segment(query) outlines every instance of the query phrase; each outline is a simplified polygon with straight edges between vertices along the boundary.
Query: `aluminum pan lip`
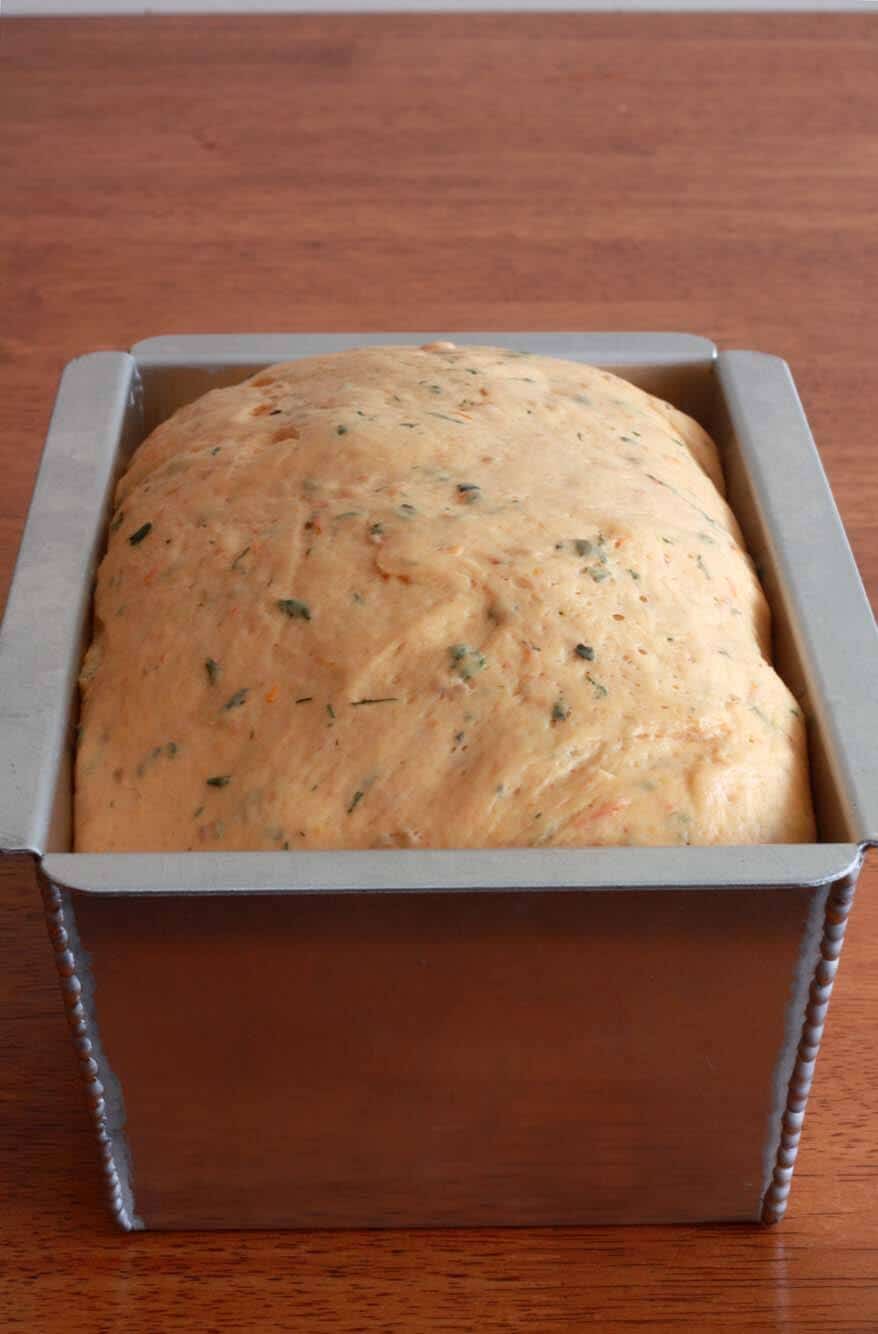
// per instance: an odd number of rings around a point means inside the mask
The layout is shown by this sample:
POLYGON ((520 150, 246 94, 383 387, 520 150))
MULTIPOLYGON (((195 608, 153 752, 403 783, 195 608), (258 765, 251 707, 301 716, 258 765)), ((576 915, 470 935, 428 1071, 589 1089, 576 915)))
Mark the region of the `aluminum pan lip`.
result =
POLYGON ((826 885, 857 875, 864 853, 857 844, 775 845, 744 846, 626 847, 567 849, 388 850, 283 852, 50 854, 43 859, 43 871, 53 883, 75 891, 98 894, 337 893, 560 891, 711 889, 826 885))
POLYGON ((814 722, 825 741, 835 789, 844 803, 847 827, 863 845, 878 842, 878 751, 875 744, 878 692, 878 629, 788 365, 778 357, 751 351, 727 351, 718 355, 716 374, 724 406, 734 424, 738 447, 761 518, 771 565, 789 616, 808 684, 814 722))
POLYGON ((75 358, 65 366, 59 384, 0 627, 0 851, 41 853, 53 841, 55 788, 68 763, 70 699, 79 667, 71 661, 71 647, 80 644, 80 629, 92 601, 93 579, 105 539, 99 520, 111 492, 116 461, 126 433, 126 424, 138 407, 139 382, 134 360, 127 352, 101 351, 75 358))
POLYGON ((413 345, 436 341, 451 341, 461 345, 483 345, 538 352, 542 355, 589 361, 602 366, 647 364, 658 367, 687 364, 691 366, 713 362, 718 354, 715 343, 698 335, 671 332, 483 331, 479 332, 383 331, 293 334, 273 333, 244 334, 162 335, 139 341, 130 350, 141 371, 181 366, 226 367, 275 362, 307 355, 320 355, 362 346, 413 345))

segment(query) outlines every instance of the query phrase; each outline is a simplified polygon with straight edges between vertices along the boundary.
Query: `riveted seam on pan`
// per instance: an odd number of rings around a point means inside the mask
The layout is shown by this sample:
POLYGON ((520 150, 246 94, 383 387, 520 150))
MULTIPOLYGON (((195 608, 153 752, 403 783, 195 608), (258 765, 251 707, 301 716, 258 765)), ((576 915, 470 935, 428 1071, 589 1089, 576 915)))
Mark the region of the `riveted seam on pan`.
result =
POLYGON ((827 901, 819 959, 810 987, 808 1001, 783 1115, 780 1139, 771 1181, 763 1199, 762 1222, 769 1224, 780 1222, 786 1212, 806 1108, 825 1023, 826 1015, 856 888, 855 883, 841 883, 832 889, 827 901))
POLYGON ((126 1231, 139 1230, 144 1226, 134 1213, 125 1169, 120 1161, 113 1127, 110 1122, 104 1084, 100 1077, 100 1055, 95 1033, 90 1029, 88 1013, 83 998, 83 985, 76 971, 75 928, 70 918, 65 894, 43 876, 39 878, 49 935, 55 957, 67 1021, 73 1037, 90 1116, 96 1133, 102 1174, 111 1211, 119 1227, 126 1231))

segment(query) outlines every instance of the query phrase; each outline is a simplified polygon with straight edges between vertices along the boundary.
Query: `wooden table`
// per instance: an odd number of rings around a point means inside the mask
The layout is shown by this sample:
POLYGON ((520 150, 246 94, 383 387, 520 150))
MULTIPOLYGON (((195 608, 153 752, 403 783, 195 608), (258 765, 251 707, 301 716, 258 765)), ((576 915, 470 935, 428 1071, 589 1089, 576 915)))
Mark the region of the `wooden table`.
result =
MULTIPOLYGON (((875 374, 878 186, 878 14, 849 16, 544 16, 11 20, 0 25, 0 238, 6 271, 0 349, 0 598, 5 594, 58 373, 72 355, 167 332, 429 328, 683 329, 784 355, 792 364, 867 584, 878 590, 878 378, 875 374)), ((0 1328, 9 1330, 554 1330, 579 1329, 869 1331, 878 1327, 878 904, 875 872, 862 883, 821 1055, 788 1220, 777 1228, 731 1227, 345 1234, 116 1235, 108 1224, 39 906, 29 887, 7 868, 0 882, 0 1235, 0 1328)))

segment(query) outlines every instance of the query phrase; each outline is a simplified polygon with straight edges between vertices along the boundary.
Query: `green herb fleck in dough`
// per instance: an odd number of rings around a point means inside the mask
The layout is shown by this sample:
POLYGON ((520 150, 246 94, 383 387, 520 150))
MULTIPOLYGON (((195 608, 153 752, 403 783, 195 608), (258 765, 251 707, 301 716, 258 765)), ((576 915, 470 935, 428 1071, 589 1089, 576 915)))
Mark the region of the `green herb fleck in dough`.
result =
POLYGON ((376 697, 374 698, 363 698, 355 701, 351 701, 352 707, 357 707, 367 705, 382 704, 392 702, 398 702, 398 697, 376 697))
POLYGON ((348 429, 346 425, 338 425, 336 428, 337 435, 341 436, 347 433, 348 429))
POLYGON ((610 571, 603 566, 597 566, 589 568, 588 572, 594 582, 602 582, 610 577, 610 571))
POLYGON ((376 522, 371 525, 369 531, 371 536, 381 536, 384 532, 383 524, 376 522))
POLYGON ((427 410, 427 414, 434 417, 460 425, 467 425, 465 420, 453 417, 443 413, 427 410))
POLYGON ((478 369, 469 367, 463 369, 468 373, 472 375, 476 375, 480 373, 478 369))
POLYGON ((199 818, 203 813, 205 809, 203 805, 198 806, 193 813, 193 819, 199 818))
POLYGON ((635 582, 640 580, 640 576, 638 572, 628 567, 627 572, 635 582))
POLYGON ((449 652, 452 664, 452 670, 464 680, 469 680, 486 667, 486 658, 479 650, 472 648, 465 644, 457 644, 450 647, 449 652))
POLYGON ((210 685, 216 684, 221 672, 220 664, 212 658, 208 657, 205 661, 205 668, 210 685))
POLYGON ((405 421, 399 423, 400 426, 409 429, 415 429, 418 423, 405 421))
POLYGON ((239 562, 250 552, 250 546, 248 545, 237 554, 231 564, 231 568, 234 570, 239 570, 239 562))
POLYGON ((696 563, 698 567, 705 576, 706 578, 710 579, 711 577, 705 565, 702 557, 699 552, 696 559, 696 563))
POLYGON ((152 530, 153 524, 148 521, 128 537, 129 544, 133 546, 139 545, 149 534, 152 530))
POLYGON ((656 484, 668 490, 673 494, 694 509, 714 528, 720 528, 721 526, 714 518, 705 511, 690 498, 673 486, 650 472, 646 472, 645 475, 656 484))
POLYGON ((590 673, 586 673, 586 678, 592 686, 597 698, 604 698, 608 695, 608 691, 607 687, 593 678, 590 673))
POLYGON ((404 502, 398 506, 398 512, 404 517, 409 518, 417 513, 416 507, 410 503, 404 502))
POLYGON ((362 593, 355 591, 351 595, 354 602, 359 605, 365 605, 366 600, 362 593))
POLYGON ((558 700, 553 704, 551 712, 551 719, 553 723, 564 721, 570 716, 570 708, 562 700, 558 700))
POLYGON ((307 621, 311 621, 311 613, 307 604, 295 598, 286 598, 277 600, 277 607, 291 619, 302 619, 307 621))
POLYGON ((206 780, 207 785, 216 788, 223 788, 229 784, 231 780, 231 775, 218 775, 216 776, 208 777, 206 780))
POLYGON ((354 794, 347 808, 347 814, 351 814, 357 806, 364 796, 364 792, 361 790, 357 790, 354 794))
POLYGON ((224 706, 224 710, 229 710, 240 707, 244 704, 249 693, 249 688, 241 688, 235 692, 227 701, 224 706))
POLYGON ((124 520, 125 516, 124 510, 120 510, 113 518, 110 526, 112 533, 118 530, 124 520))
POLYGON ((359 517, 361 512, 354 510, 343 512, 335 516, 335 520, 343 520, 354 517, 359 517))
POLYGON ((458 483, 456 488, 459 495, 464 498, 467 502, 472 503, 480 500, 481 490, 479 484, 469 483, 458 483))
POLYGON ((212 456, 216 456, 221 450, 221 446, 216 446, 209 451, 212 456))
POLYGON ((308 702, 312 702, 313 697, 309 696, 307 697, 300 697, 294 700, 294 704, 300 704, 308 702))
POLYGON ((593 543, 589 540, 585 539, 575 539, 573 544, 576 554, 580 556, 586 556, 591 554, 594 549, 593 543))
POLYGON ((330 719, 335 720, 336 716, 334 709, 331 703, 326 704, 326 710, 328 715, 330 719))
POLYGON ((594 648, 583 643, 578 643, 575 647, 575 652, 578 657, 587 661, 594 661, 595 657, 595 652, 594 648))
POLYGON ((174 758, 178 753, 179 748, 177 742, 171 741, 166 744, 165 752, 168 758, 174 758))

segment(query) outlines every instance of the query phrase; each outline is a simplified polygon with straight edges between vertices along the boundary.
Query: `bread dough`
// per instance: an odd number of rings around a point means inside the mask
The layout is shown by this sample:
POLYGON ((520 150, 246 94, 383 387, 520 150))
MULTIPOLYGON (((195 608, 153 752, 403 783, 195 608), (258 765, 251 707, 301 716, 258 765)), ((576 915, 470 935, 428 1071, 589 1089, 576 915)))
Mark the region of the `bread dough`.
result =
POLYGON ((82 728, 76 763, 75 826, 79 851, 286 849, 803 842, 815 839, 803 717, 770 661, 770 612, 724 494, 717 448, 695 421, 612 374, 582 364, 495 349, 438 345, 368 348, 274 366, 235 386, 210 392, 160 425, 137 451, 119 484, 108 548, 97 578, 94 639, 81 670, 82 728))

